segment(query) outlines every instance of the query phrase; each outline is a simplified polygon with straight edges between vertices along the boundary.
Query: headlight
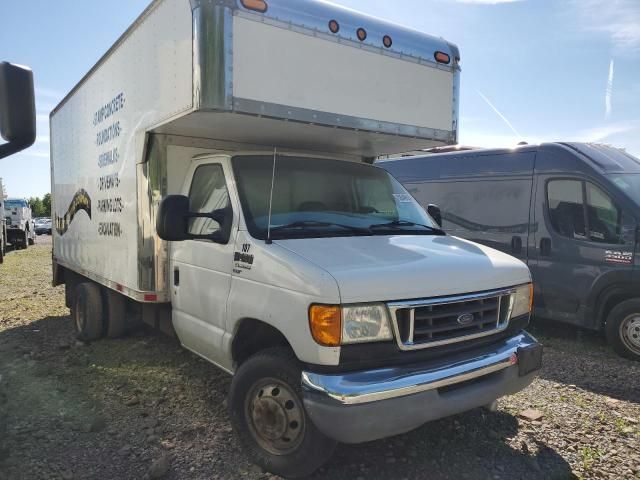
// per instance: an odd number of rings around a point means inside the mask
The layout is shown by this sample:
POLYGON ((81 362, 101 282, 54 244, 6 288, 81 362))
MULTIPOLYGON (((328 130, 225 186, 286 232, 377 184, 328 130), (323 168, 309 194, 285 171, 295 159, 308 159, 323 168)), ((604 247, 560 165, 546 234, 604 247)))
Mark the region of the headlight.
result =
POLYGON ((342 333, 342 344, 349 344, 390 340, 392 337, 386 306, 379 304, 371 304, 367 305, 360 305, 344 306, 342 309, 343 326, 342 333))
POLYGON ((511 315, 512 318, 531 313, 533 304, 533 285, 531 283, 517 287, 513 297, 513 305, 511 315))
POLYGON ((365 304, 344 306, 336 305, 316 305, 311 306, 309 310, 309 323, 312 336, 317 343, 323 346, 338 346, 342 344, 351 344, 391 340, 392 336, 386 305, 378 304, 365 304))

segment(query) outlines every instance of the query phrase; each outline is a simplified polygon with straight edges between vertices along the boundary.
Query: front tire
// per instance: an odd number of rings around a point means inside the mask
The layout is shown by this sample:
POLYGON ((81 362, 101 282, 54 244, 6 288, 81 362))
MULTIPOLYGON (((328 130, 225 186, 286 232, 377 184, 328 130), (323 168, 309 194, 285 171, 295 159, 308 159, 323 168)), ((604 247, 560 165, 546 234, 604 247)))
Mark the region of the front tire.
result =
POLYGON ((76 287, 75 296, 72 312, 72 315, 78 339, 85 341, 92 341, 97 340, 102 337, 104 329, 104 311, 103 302, 99 286, 93 283, 86 282, 80 284, 76 287))
POLYGON ((606 322, 605 330, 608 342, 616 352, 621 356, 633 360, 640 361, 640 299, 635 299, 622 302, 611 310, 606 322))
POLYGON ((331 456, 337 443, 320 432, 312 422, 304 409, 301 386, 301 369, 297 359, 288 348, 274 348, 257 353, 240 366, 232 380, 229 396, 229 415, 235 431, 244 445, 250 460, 267 471, 288 478, 298 478, 310 475, 326 462, 331 456))

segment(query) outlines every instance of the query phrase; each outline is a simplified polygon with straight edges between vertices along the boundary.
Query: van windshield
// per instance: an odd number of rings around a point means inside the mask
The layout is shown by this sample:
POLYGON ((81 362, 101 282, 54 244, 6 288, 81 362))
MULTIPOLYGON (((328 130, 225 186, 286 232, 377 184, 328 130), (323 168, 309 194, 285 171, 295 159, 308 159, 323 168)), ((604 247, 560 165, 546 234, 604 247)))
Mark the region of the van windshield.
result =
POLYGON ((640 207, 640 174, 615 174, 613 175, 609 175, 610 180, 632 200, 640 207))
MULTIPOLYGON (((371 235, 388 235, 443 234, 436 224, 405 189, 387 172, 377 167, 347 161, 287 156, 278 156, 275 165, 274 189, 271 204, 271 238, 275 239, 371 235)), ((233 167, 247 227, 254 238, 263 239, 267 238, 272 173, 274 164, 272 155, 256 156, 238 156, 233 159, 233 167)))

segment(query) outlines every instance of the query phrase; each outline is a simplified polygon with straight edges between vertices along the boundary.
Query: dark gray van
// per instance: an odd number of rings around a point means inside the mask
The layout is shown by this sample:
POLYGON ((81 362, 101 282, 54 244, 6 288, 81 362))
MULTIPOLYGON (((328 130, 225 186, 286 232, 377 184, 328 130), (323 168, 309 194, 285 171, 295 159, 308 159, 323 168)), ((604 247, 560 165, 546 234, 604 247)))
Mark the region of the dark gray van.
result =
MULTIPOLYGON (((640 361, 640 263, 638 259, 640 236, 640 160, 620 150, 607 146, 577 143, 551 143, 510 149, 476 150, 379 161, 377 165, 384 168, 400 180, 422 205, 437 204, 440 208, 442 227, 451 234, 490 246, 518 257, 530 266, 535 286, 535 313, 540 316, 606 332, 609 342, 620 355, 640 361)), ((431 214, 437 217, 437 210, 432 207, 431 214)))

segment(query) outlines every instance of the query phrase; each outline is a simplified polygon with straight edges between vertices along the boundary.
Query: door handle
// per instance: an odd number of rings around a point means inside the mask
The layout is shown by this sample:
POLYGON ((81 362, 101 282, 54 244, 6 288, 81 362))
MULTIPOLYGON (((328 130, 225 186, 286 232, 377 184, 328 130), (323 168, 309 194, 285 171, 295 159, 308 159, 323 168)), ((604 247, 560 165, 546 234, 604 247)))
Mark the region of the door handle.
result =
POLYGON ((543 256, 551 256, 551 246, 552 248, 551 239, 546 237, 540 240, 540 255, 543 256))
POLYGON ((522 241, 521 237, 517 236, 513 236, 511 240, 511 245, 512 253, 516 254, 520 254, 522 251, 522 241))
POLYGON ((180 281, 179 268, 175 267, 177 268, 174 268, 173 276, 173 280, 174 286, 179 286, 180 281))

